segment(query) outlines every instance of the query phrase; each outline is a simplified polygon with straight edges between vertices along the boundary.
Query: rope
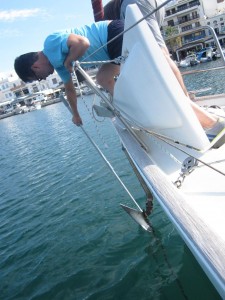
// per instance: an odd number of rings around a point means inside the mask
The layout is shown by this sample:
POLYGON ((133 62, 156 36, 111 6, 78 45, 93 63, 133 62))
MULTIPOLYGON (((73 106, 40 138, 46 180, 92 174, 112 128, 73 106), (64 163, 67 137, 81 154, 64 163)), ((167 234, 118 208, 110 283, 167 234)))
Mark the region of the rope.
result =
POLYGON ((126 57, 122 56, 120 56, 112 60, 100 61, 92 61, 84 62, 82 61, 79 63, 83 65, 88 64, 96 65, 98 64, 113 63, 119 64, 125 61, 126 57))

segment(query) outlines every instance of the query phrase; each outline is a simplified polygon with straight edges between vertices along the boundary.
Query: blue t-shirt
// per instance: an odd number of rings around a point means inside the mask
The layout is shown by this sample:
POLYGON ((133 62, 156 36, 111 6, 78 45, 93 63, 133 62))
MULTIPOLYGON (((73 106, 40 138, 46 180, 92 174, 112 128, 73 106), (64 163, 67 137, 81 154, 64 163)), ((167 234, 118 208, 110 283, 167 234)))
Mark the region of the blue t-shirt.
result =
POLYGON ((90 45, 83 56, 79 58, 79 61, 97 61, 108 60, 109 57, 106 45, 100 50, 93 55, 89 57, 88 56, 107 43, 108 32, 107 31, 108 25, 108 21, 99 21, 101 22, 94 23, 90 25, 86 25, 80 28, 69 29, 57 32, 52 34, 47 37, 44 43, 44 47, 43 52, 47 57, 52 65, 59 75, 64 83, 68 82, 71 76, 68 70, 64 66, 64 62, 69 52, 69 47, 68 49, 67 42, 68 38, 71 33, 82 36, 86 37, 89 41, 90 45))

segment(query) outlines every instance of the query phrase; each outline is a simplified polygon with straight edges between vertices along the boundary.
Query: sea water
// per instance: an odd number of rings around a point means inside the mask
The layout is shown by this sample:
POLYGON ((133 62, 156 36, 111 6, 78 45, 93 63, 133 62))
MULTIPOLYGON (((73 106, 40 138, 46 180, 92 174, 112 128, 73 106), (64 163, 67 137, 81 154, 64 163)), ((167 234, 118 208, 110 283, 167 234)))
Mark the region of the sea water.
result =
MULTIPOLYGON (((26 114, 14 116, 0 121, 0 276, 0 299, 6 300, 11 299, 87 299, 92 300, 121 299, 125 300, 170 299, 197 299, 212 300, 221 299, 212 285, 156 201, 150 219, 154 229, 154 234, 149 234, 139 227, 120 207, 120 202, 133 207, 132 201, 84 134, 81 129, 72 124, 70 114, 61 102, 26 114)), ((90 106, 94 97, 90 95, 78 100, 85 128, 98 145, 141 207, 145 207, 145 195, 122 150, 120 142, 110 122, 98 117, 92 117, 90 106)), ((200 75, 187 75, 184 79, 189 90, 212 86, 210 93, 217 91, 222 92, 225 70, 206 74, 205 81, 200 80, 200 75)))

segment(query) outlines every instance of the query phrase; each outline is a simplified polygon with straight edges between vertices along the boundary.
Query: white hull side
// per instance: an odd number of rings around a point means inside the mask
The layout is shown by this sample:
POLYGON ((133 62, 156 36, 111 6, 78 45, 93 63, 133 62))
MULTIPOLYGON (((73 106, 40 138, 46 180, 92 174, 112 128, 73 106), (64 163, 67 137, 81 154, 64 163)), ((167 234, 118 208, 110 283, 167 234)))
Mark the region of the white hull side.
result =
MULTIPOLYGON (((208 149, 209 142, 204 132, 192 110, 189 103, 151 34, 145 22, 142 22, 124 35, 123 55, 130 53, 123 66, 115 86, 115 92, 113 102, 116 107, 128 121, 138 137, 147 147, 146 152, 117 119, 114 123, 123 144, 142 177, 162 207, 178 230, 184 240, 222 297, 225 298, 225 222, 223 216, 225 209, 225 177, 214 170, 201 163, 184 179, 179 190, 174 184, 182 172, 182 164, 187 157, 193 157, 212 166, 225 173, 225 145, 217 149, 208 149), (145 133, 145 129, 149 130, 188 145, 189 147, 182 146, 167 139, 163 140, 153 134, 145 133), (204 151, 198 151, 193 148, 204 149, 204 151)), ((142 17, 136 7, 132 6, 127 9, 128 16, 127 27, 142 17)), ((218 96, 212 100, 212 105, 223 99, 218 96)))
MULTIPOLYGON (((212 179, 215 183, 214 192, 205 193, 205 185, 212 188, 212 184, 208 183, 212 181, 211 177, 208 182, 203 183, 208 174, 203 168, 202 174, 196 174, 197 169, 185 179, 183 187, 179 190, 173 183, 175 175, 178 177, 179 173, 177 168, 177 173, 171 173, 171 176, 164 173, 164 170, 159 168, 155 161, 157 158, 144 151, 118 120, 114 124, 124 146, 142 177, 163 209, 177 229, 183 239, 203 269, 222 297, 225 298, 225 231, 225 223, 223 213, 225 210, 225 182, 221 183, 220 177, 212 179), (220 198, 215 198, 215 193, 220 194, 220 198), (199 177, 204 175, 204 178, 199 177)), ((158 140, 159 147, 165 151, 169 150, 158 140)), ((174 172, 175 167, 171 167, 174 172)), ((184 155, 183 158, 188 157, 184 155)))

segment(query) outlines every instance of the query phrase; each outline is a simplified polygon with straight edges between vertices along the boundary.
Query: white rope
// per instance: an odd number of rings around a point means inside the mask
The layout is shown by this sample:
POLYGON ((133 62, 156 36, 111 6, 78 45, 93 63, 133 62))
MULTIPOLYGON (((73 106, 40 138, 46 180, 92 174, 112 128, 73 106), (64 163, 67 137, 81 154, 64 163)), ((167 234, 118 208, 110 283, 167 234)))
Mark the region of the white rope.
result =
POLYGON ((125 61, 126 57, 122 56, 120 56, 112 60, 98 61, 89 61, 87 62, 81 61, 80 64, 85 65, 85 64, 89 64, 93 65, 102 64, 111 63, 120 64, 125 61))

